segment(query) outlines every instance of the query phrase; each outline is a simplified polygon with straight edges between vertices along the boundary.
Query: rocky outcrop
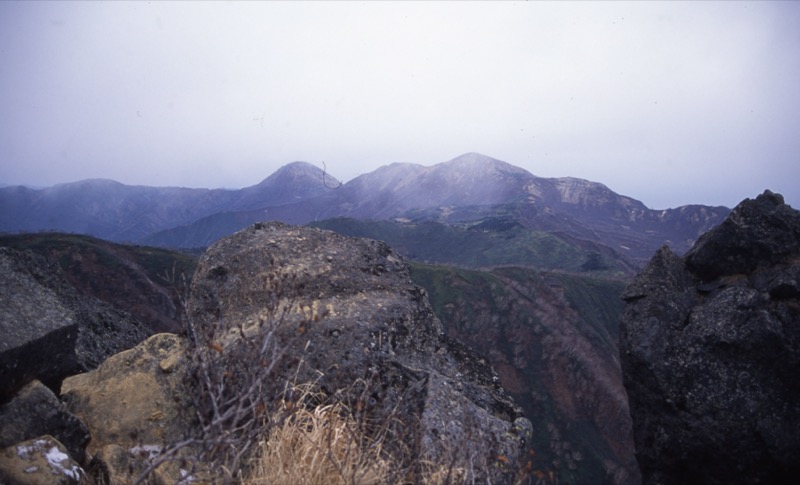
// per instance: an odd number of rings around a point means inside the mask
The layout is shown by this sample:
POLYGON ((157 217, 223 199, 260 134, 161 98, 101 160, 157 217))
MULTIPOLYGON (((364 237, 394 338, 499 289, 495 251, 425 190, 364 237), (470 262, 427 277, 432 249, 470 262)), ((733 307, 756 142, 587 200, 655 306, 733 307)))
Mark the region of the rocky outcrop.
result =
POLYGON ((279 383, 290 381, 313 382, 315 389, 329 397, 341 396, 376 421, 399 425, 397 443, 412 448, 414 455, 446 460, 475 471, 477 478, 509 482, 525 455, 525 437, 531 425, 500 385, 496 373, 464 346, 445 336, 441 322, 434 316, 424 291, 411 282, 408 269, 402 258, 385 244, 373 240, 349 238, 324 230, 288 226, 280 223, 258 223, 214 244, 200 259, 186 310, 198 336, 210 347, 235 360, 243 337, 271 331, 286 358, 277 370, 275 380, 279 383))
POLYGON ((22 251, 30 251, 57 263, 62 270, 65 281, 84 297, 93 297, 129 314, 152 333, 180 332, 182 317, 182 301, 186 288, 186 281, 190 281, 198 256, 151 247, 116 244, 86 235, 46 232, 24 234, 0 235, 0 245, 22 251))
POLYGON ((703 235, 686 255, 686 262, 691 271, 706 281, 725 276, 751 273, 760 268, 767 268, 788 263, 800 253, 800 212, 783 202, 782 196, 767 191, 754 200, 747 200, 739 205, 722 224, 703 235))
POLYGON ((625 385, 629 395, 637 454, 644 483, 793 483, 800 472, 800 433, 800 382, 796 377, 800 369, 800 213, 785 204, 782 197, 767 191, 754 200, 744 200, 720 226, 706 233, 682 259, 664 246, 622 294, 626 302, 621 321, 620 349, 625 385))
MULTIPOLYGON (((62 397, 70 412, 84 420, 92 437, 86 450, 91 459, 87 469, 101 482, 130 484, 164 458, 165 462, 150 475, 151 482, 167 484, 223 472, 229 478, 239 470, 206 459, 218 450, 237 452, 237 435, 248 432, 247 423, 261 422, 270 412, 339 401, 362 422, 367 433, 391 434, 385 448, 411 469, 427 459, 461 470, 466 480, 509 484, 524 465, 532 426, 502 387, 495 372, 460 342, 446 337, 440 322, 434 315, 423 290, 411 283, 406 263, 385 244, 370 240, 349 238, 326 231, 271 223, 252 226, 215 244, 202 257, 189 292, 186 335, 158 334, 129 350, 110 357, 95 370, 63 380, 62 397)), ((250 435, 245 446, 264 438, 250 435)))
POLYGON ((36 378, 55 391, 64 377, 94 368, 107 357, 135 345, 147 337, 149 331, 128 314, 92 297, 80 294, 66 280, 59 266, 50 260, 27 251, 0 248, 0 323, 0 335, 5 336, 0 343, 0 402, 9 400, 17 390, 36 378))

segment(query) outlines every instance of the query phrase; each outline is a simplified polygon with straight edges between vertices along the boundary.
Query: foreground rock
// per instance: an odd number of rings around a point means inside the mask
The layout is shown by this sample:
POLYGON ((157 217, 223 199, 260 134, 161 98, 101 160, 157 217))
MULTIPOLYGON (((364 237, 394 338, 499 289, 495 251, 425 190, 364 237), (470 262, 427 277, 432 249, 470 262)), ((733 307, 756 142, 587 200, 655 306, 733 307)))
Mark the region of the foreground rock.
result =
POLYGON ((434 315, 423 290, 411 283, 406 263, 385 244, 371 240, 349 238, 318 229, 286 226, 280 223, 256 224, 214 244, 201 258, 193 281, 187 310, 196 332, 211 347, 235 360, 241 335, 258 335, 271 330, 284 357, 275 373, 277 382, 313 382, 316 390, 331 398, 340 396, 359 412, 368 413, 373 421, 394 425, 397 445, 405 445, 412 456, 453 463, 474 472, 476 480, 509 483, 525 458, 525 436, 530 430, 530 423, 502 388, 494 372, 463 345, 445 336, 441 323, 434 315))
POLYGON ((644 483, 793 483, 800 472, 800 383, 797 378, 800 367, 800 213, 783 203, 782 196, 766 192, 754 200, 744 200, 718 228, 708 231, 682 259, 663 247, 623 293, 627 303, 621 321, 621 354, 625 384, 629 395, 638 458, 644 483))
POLYGON ((0 407, 0 448, 8 447, 18 443, 45 435, 51 435, 64 445, 70 454, 78 463, 85 462, 84 450, 90 438, 89 431, 85 424, 67 410, 65 405, 55 396, 51 390, 38 381, 33 381, 22 389, 13 400, 0 407))
POLYGON ((189 294, 187 335, 160 334, 108 359, 94 371, 65 379, 61 394, 71 412, 86 422, 92 437, 87 449, 94 478, 111 483, 132 483, 161 459, 167 460, 148 479, 154 483, 170 484, 182 480, 231 479, 240 471, 245 447, 263 439, 264 419, 279 420, 294 408, 340 401, 363 423, 365 432, 389 434, 386 446, 413 475, 422 458, 444 464, 467 481, 511 483, 526 461, 531 425, 500 385, 496 374, 467 348, 444 335, 441 323, 433 314, 423 290, 411 283, 405 262, 382 242, 343 237, 328 231, 275 224, 257 224, 215 244, 202 257, 189 294))
MULTIPOLYGON (((146 468, 148 459, 158 454, 167 446, 182 440, 191 434, 190 389, 186 387, 187 367, 185 344, 181 338, 172 334, 157 334, 134 348, 114 355, 93 371, 65 379, 62 388, 62 396, 71 412, 85 420, 92 438, 86 451, 93 457, 95 474, 102 483, 124 484, 134 482, 146 468)), ((166 467, 155 477, 155 483, 176 483, 180 478, 180 467, 166 467)))
POLYGON ((80 483, 86 477, 86 473, 69 455, 64 445, 51 436, 46 435, 0 450, 0 483, 5 483, 19 485, 71 485, 80 483))

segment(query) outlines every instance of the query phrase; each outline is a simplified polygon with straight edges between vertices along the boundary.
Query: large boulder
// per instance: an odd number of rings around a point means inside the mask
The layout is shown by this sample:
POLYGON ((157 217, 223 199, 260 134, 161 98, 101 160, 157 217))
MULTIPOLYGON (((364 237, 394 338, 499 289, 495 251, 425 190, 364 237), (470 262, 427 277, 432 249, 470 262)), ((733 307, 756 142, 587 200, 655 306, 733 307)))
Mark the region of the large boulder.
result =
POLYGON ((134 346, 148 336, 149 329, 134 319, 129 314, 93 297, 79 293, 66 279, 60 267, 50 260, 31 252, 0 248, 0 341, 0 402, 10 400, 16 391, 32 380, 37 379, 57 392, 62 378, 94 368, 107 357, 134 346))
MULTIPOLYGON (((146 470, 149 459, 159 454, 168 446, 179 442, 191 435, 191 400, 186 385, 188 368, 185 340, 173 334, 157 334, 133 348, 110 357, 95 370, 65 379, 62 386, 62 396, 70 412, 84 420, 89 429, 92 438, 86 451, 93 457, 96 473, 104 483, 132 483, 146 470)), ((180 467, 164 467, 157 479, 161 483, 174 483, 180 479, 180 467)))
POLYGON ((706 233, 682 259, 665 247, 660 250, 623 293, 626 303, 620 323, 620 350, 625 385, 629 394, 637 455, 644 483, 793 483, 800 472, 800 381, 796 378, 800 369, 800 213, 784 203, 782 197, 767 191, 754 200, 744 200, 720 226, 706 233))
POLYGON ((407 265, 399 255, 382 242, 347 237, 319 229, 288 226, 280 223, 258 223, 212 245, 201 258, 193 280, 187 308, 191 334, 199 341, 198 348, 209 348, 229 359, 233 383, 237 374, 255 366, 276 365, 272 385, 281 388, 288 383, 311 383, 315 391, 331 398, 347 399, 354 412, 368 413, 371 421, 394 427, 395 443, 413 456, 441 460, 474 473, 477 480, 509 483, 525 457, 525 437, 530 431, 530 423, 500 385, 498 377, 487 364, 459 342, 445 336, 441 323, 430 308, 425 292, 411 282, 407 265), (242 351, 241 340, 266 336, 273 339, 280 361, 269 363, 269 355, 256 356, 242 351))

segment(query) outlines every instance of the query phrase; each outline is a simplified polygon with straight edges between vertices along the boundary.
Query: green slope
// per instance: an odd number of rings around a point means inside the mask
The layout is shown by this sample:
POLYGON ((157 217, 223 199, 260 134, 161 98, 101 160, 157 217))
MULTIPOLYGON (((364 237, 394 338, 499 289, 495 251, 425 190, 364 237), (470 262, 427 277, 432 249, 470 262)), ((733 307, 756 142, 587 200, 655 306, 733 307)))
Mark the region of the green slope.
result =
POLYGON ((573 272, 590 272, 595 274, 623 276, 629 273, 629 265, 604 248, 578 243, 552 233, 530 230, 510 219, 490 217, 474 223, 458 225, 444 224, 436 222, 402 223, 386 221, 365 221, 346 218, 338 218, 315 222, 310 225, 331 230, 345 235, 370 238, 384 241, 409 259, 423 262, 481 268, 512 265, 573 272))

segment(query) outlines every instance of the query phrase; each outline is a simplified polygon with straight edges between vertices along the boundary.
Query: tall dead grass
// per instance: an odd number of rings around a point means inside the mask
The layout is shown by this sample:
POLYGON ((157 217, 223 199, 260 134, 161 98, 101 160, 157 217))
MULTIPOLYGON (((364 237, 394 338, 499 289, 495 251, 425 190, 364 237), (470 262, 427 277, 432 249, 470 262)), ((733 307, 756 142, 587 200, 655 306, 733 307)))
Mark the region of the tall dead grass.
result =
POLYGON ((260 443, 250 474, 243 482, 249 485, 345 485, 360 484, 364 485, 389 483, 388 479, 392 466, 383 455, 381 441, 369 441, 357 428, 355 421, 346 415, 342 405, 333 404, 318 407, 311 410, 300 410, 294 413, 279 426, 271 430, 268 437, 260 443))
POLYGON ((385 444, 389 438, 387 434, 379 433, 377 437, 370 437, 344 403, 339 402, 308 409, 295 409, 259 443, 249 470, 242 483, 248 485, 396 485, 412 483, 439 485, 462 483, 465 476, 464 471, 443 465, 418 461, 413 473, 401 464, 400 460, 388 453, 385 444))

